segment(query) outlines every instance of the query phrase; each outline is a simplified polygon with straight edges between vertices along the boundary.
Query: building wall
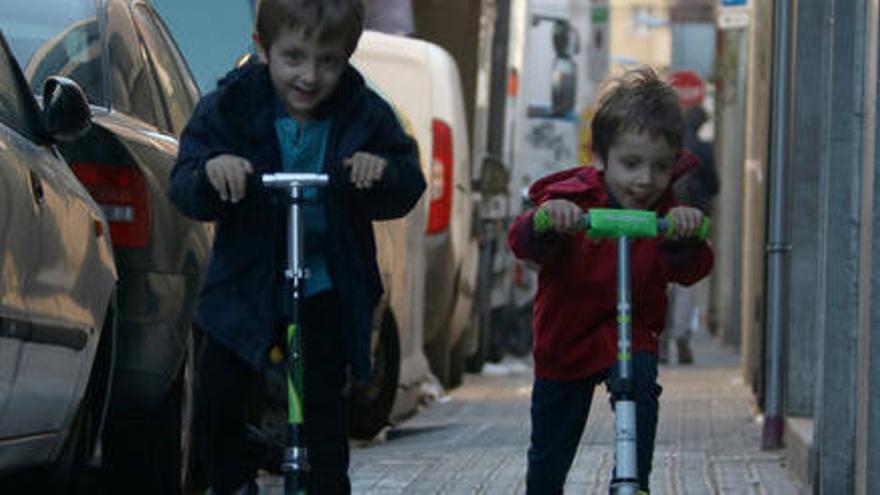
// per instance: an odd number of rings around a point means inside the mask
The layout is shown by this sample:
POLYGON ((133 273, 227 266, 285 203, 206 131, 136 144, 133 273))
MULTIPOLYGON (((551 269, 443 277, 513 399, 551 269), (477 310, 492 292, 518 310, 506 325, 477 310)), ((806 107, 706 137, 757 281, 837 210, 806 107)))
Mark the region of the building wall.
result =
POLYGON ((766 222, 767 167, 770 130, 770 98, 772 67, 772 2, 760 2, 753 7, 751 22, 750 59, 748 78, 747 115, 744 123, 746 130, 746 151, 743 166, 743 188, 742 203, 738 206, 742 209, 741 266, 741 293, 740 320, 742 335, 742 363, 746 380, 753 386, 760 403, 763 402, 764 385, 763 381, 765 293, 764 289, 766 222))
POLYGON ((660 68, 670 67, 672 59, 672 41, 669 23, 669 9, 673 0, 610 0, 610 48, 612 67, 617 70, 633 64, 647 64, 660 68))

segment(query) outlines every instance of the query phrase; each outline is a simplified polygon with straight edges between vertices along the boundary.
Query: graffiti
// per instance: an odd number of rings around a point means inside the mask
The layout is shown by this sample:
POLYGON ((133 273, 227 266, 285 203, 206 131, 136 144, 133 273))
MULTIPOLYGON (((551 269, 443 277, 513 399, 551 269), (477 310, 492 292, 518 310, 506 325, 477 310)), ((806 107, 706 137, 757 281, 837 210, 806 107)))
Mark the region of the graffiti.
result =
POLYGON ((553 152, 553 160, 557 162, 570 160, 572 157, 572 151, 563 133, 559 131, 553 122, 543 122, 532 126, 526 137, 530 145, 537 149, 544 149, 553 152))

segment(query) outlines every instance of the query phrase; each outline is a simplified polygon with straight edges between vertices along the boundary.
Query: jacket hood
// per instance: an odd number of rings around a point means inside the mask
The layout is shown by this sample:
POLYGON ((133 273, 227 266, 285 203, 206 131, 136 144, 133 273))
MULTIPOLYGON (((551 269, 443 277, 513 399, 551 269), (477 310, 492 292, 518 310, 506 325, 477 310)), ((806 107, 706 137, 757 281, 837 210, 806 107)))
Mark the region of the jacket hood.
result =
MULTIPOLYGON (((603 171, 593 167, 575 167, 552 174, 540 179, 530 186, 528 194, 529 198, 534 204, 538 204, 549 199, 575 197, 599 204, 608 202, 609 196, 604 185, 603 171)), ((699 158, 693 153, 686 149, 682 149, 677 158, 674 168, 672 179, 658 202, 660 209, 667 209, 674 203, 673 186, 680 178, 698 166, 699 158)))
MULTIPOLYGON (((276 97, 267 65, 262 63, 255 57, 251 57, 245 64, 232 70, 219 80, 217 85, 218 109, 227 116, 235 116, 235 120, 242 123, 245 131, 249 130, 258 135, 264 131, 252 125, 254 119, 241 119, 241 116, 252 115, 255 108, 270 111, 275 107, 266 103, 276 97)), ((342 110, 346 102, 354 101, 360 92, 364 91, 366 87, 364 79, 352 65, 349 63, 336 88, 329 98, 315 109, 314 116, 319 119, 331 114, 339 115, 338 111, 342 110)), ((253 116, 262 122, 264 116, 253 116)))

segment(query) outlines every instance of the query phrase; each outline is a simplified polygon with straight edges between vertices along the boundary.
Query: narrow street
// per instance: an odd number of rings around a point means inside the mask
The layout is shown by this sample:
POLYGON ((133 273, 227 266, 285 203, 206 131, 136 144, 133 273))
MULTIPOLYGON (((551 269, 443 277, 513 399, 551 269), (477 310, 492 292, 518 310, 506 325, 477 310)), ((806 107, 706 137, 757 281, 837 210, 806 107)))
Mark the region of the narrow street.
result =
MULTIPOLYGON (((506 360, 499 365, 490 367, 481 375, 468 375, 464 385, 426 407, 416 416, 388 431, 384 439, 370 444, 353 446, 351 469, 354 494, 465 494, 478 493, 506 495, 522 493, 529 430, 528 407, 531 373, 528 361, 506 360)), ((661 367, 661 383, 664 387, 652 483, 654 494, 802 494, 803 488, 787 468, 781 451, 760 451, 761 424, 756 420, 752 395, 739 376, 739 359, 704 333, 697 336, 694 343, 696 365, 687 367, 673 365, 661 367)), ((605 494, 613 460, 613 418, 603 390, 595 399, 591 417, 567 484, 567 494, 605 494)), ((281 478, 264 477, 261 481, 270 494, 282 494, 281 478)))

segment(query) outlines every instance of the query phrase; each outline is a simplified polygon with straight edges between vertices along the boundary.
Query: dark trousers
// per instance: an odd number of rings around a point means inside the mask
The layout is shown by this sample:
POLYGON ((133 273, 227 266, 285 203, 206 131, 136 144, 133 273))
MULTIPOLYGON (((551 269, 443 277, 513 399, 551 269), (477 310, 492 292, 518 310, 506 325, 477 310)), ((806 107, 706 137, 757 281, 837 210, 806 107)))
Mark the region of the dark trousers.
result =
MULTIPOLYGON (((304 300, 301 325, 305 359, 304 402, 305 434, 309 465, 309 493, 332 494, 350 494, 350 482, 348 477, 349 455, 347 435, 347 400, 345 394, 348 372, 340 309, 341 303, 335 291, 326 291, 304 300)), ((194 449, 208 485, 218 493, 226 493, 254 479, 264 455, 259 446, 246 435, 248 413, 262 384, 261 375, 248 366, 232 351, 221 345, 206 333, 198 366, 194 426, 194 449)))
MULTIPOLYGON (((531 445, 528 452, 527 491, 528 495, 562 494, 566 477, 576 453, 587 419, 595 387, 616 374, 616 366, 608 370, 581 380, 569 381, 548 380, 536 378, 533 386, 531 408, 531 445)), ((657 361, 655 355, 648 353, 635 353, 633 358, 634 393, 636 404, 636 420, 638 481, 642 490, 648 491, 659 407, 659 398, 663 389, 657 382, 657 361)))

